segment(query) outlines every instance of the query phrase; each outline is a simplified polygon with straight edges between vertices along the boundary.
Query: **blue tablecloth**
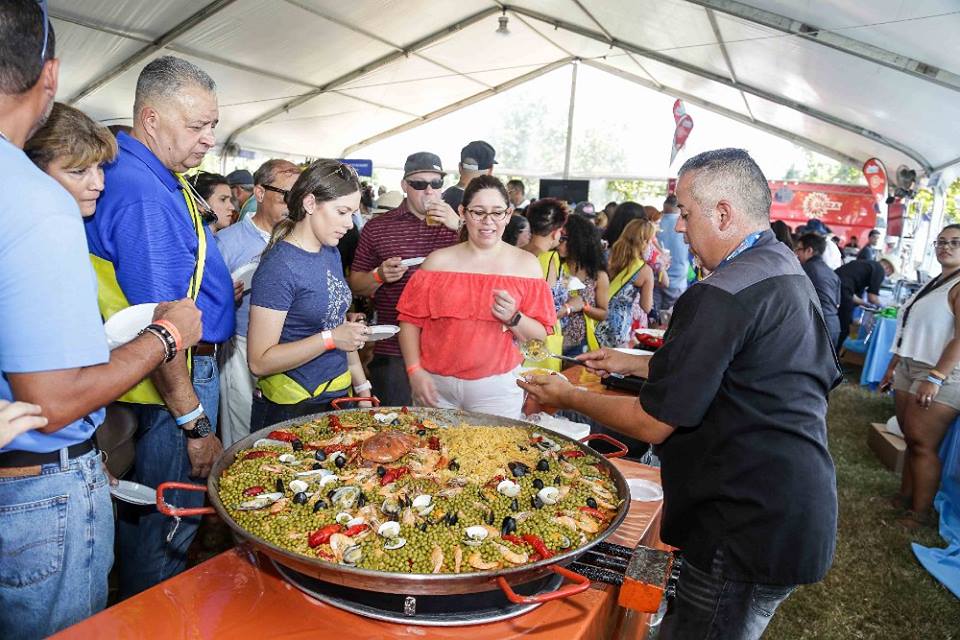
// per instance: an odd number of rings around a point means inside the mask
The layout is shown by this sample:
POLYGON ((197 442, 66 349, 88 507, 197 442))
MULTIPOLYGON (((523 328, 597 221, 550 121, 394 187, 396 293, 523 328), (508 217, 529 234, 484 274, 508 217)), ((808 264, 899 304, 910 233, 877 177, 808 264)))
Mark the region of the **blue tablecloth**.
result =
POLYGON ((940 456, 943 463, 940 489, 935 498, 935 505, 940 514, 940 535, 949 544, 944 548, 928 548, 915 543, 911 544, 913 551, 921 565, 960 599, 960 418, 951 427, 941 446, 940 456))
POLYGON ((870 327, 861 326, 861 334, 859 339, 863 340, 866 346, 865 358, 860 381, 862 385, 868 385, 875 388, 883 378, 892 356, 891 350, 895 336, 897 323, 896 319, 885 317, 875 317, 870 327))

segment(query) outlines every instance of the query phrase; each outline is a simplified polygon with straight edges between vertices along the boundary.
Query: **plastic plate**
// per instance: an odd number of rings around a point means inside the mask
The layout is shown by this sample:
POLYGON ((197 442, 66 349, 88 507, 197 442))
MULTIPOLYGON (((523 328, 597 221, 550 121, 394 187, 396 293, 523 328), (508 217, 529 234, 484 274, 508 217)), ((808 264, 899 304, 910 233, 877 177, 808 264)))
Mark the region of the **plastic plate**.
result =
POLYGON ((148 486, 133 482, 120 480, 118 486, 110 486, 111 495, 119 500, 133 504, 140 505, 156 505, 156 490, 148 486))
POLYGON ((109 318, 104 325, 108 346, 112 350, 136 338, 139 332, 151 323, 157 303, 144 303, 125 308, 109 318))
POLYGON ((655 501, 662 500, 663 496, 662 488, 657 483, 642 479, 629 479, 627 483, 630 490, 631 500, 642 501, 655 501))
POLYGON ((366 341, 377 341, 390 338, 396 335, 399 331, 399 327, 394 325, 375 325, 369 327, 369 332, 366 337, 366 341))
POLYGON ((252 286, 252 279, 258 266, 258 262, 253 262, 239 268, 231 274, 233 281, 239 281, 243 282, 245 292, 249 291, 252 286))
POLYGON ((427 259, 424 257, 416 257, 412 258, 402 259, 400 264, 407 267, 419 265, 423 263, 427 259))

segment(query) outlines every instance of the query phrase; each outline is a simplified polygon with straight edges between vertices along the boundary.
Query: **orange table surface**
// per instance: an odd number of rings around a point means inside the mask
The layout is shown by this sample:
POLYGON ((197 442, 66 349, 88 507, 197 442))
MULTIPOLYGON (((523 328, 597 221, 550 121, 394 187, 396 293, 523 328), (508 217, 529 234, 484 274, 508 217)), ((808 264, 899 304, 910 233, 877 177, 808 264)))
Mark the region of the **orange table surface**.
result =
MULTIPOLYGON (((312 599, 282 579, 267 559, 241 545, 69 628, 51 637, 59 639, 120 638, 208 639, 217 638, 271 638, 298 639, 334 637, 343 640, 426 638, 486 640, 511 638, 579 640, 610 638, 622 622, 622 612, 617 605, 617 588, 601 584, 570 598, 545 604, 524 615, 502 622, 460 627, 431 627, 381 622, 341 610, 312 599)), ((608 541, 632 547, 641 542, 650 546, 657 545, 661 502, 632 502, 627 517, 608 541)), ((644 478, 659 483, 659 469, 629 461, 613 461, 626 478, 644 478)))

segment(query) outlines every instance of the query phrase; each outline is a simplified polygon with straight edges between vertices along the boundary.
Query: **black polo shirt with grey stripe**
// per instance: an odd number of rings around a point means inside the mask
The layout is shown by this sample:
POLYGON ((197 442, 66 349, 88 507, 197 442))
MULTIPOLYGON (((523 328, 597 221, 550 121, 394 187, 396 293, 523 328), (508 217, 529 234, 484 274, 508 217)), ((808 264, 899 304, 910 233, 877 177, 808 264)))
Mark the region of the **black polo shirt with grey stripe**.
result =
POLYGON ((835 470, 827 448, 826 419, 828 392, 839 382, 840 373, 815 290, 793 253, 769 232, 764 232, 756 244, 686 291, 676 303, 664 346, 651 358, 648 380, 640 392, 640 402, 648 414, 677 428, 656 450, 662 461, 664 508, 661 538, 682 550, 686 560, 708 572, 717 551, 723 552, 726 579, 787 585, 817 582, 831 566, 835 545, 837 509, 835 470))

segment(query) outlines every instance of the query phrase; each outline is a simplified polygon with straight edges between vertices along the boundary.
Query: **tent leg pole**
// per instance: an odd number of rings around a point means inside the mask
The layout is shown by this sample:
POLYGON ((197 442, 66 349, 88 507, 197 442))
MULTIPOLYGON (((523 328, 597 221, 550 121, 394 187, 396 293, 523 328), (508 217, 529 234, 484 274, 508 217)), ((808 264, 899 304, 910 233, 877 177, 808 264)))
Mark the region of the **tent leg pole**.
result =
POLYGON ((579 61, 572 61, 572 69, 570 99, 568 114, 568 123, 566 135, 566 143, 563 176, 564 180, 569 179, 570 171, 574 117, 576 94, 577 77, 579 65, 579 61))

